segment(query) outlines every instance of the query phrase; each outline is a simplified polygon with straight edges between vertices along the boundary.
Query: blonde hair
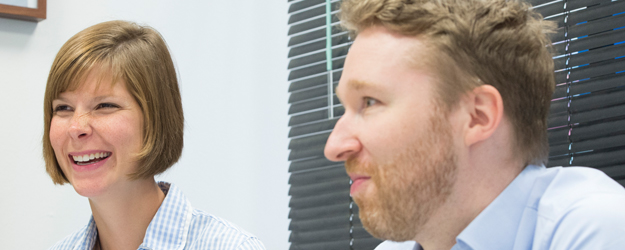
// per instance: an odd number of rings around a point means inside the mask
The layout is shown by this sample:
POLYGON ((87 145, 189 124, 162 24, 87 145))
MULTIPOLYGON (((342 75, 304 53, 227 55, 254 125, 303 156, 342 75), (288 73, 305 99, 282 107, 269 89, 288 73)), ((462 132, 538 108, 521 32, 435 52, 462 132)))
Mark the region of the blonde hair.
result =
POLYGON ((177 162, 182 152, 184 118, 175 68, 166 44, 160 34, 152 28, 125 21, 110 21, 94 25, 74 35, 61 48, 54 61, 49 74, 44 99, 44 121, 43 154, 46 165, 46 170, 55 184, 63 184, 68 182, 58 163, 50 141, 50 127, 53 114, 52 102, 63 92, 77 89, 91 70, 95 69, 112 78, 114 84, 121 78, 125 81, 127 89, 141 108, 143 119, 143 143, 139 156, 139 164, 136 172, 129 176, 133 179, 147 178, 163 172, 177 162))
POLYGON ((513 125, 515 142, 513 150, 519 153, 526 164, 541 164, 547 162, 548 152, 547 119, 551 100, 555 85, 552 55, 548 48, 551 43, 547 35, 554 30, 554 24, 544 20, 524 2, 511 0, 343 0, 341 7, 340 18, 344 27, 354 35, 367 28, 374 26, 382 26, 401 35, 420 37, 432 49, 426 53, 425 64, 438 73, 439 81, 437 90, 441 104, 449 111, 456 105, 460 96, 470 90, 483 84, 491 85, 499 91, 504 103, 504 112, 513 125))

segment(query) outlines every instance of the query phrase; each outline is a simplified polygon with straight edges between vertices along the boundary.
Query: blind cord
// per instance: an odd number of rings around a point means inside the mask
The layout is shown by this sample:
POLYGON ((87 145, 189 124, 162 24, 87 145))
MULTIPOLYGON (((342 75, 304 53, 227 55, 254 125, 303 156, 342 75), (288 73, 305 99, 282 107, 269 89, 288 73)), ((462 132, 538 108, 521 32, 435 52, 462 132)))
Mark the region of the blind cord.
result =
POLYGON ((568 153, 570 157, 569 166, 571 166, 573 162, 574 158, 574 154, 572 148, 573 143, 571 137, 573 128, 573 124, 571 122, 572 112, 571 105, 572 101, 572 97, 570 93, 571 87, 571 79, 570 81, 571 68, 569 64, 570 62, 570 58, 571 54, 569 50, 570 40, 568 36, 568 20, 570 12, 567 7, 568 0, 564 0, 564 4, 563 6, 565 13, 564 23, 565 35, 565 40, 566 44, 565 49, 566 61, 565 65, 567 72, 566 76, 567 92, 567 101, 568 99, 567 108, 567 125, 569 129, 567 137, 568 143, 569 141, 568 153))
MULTIPOLYGON (((351 194, 349 198, 350 200, 349 209, 350 215, 349 220, 350 232, 349 230, 350 242, 350 250, 354 250, 353 245, 354 241, 353 232, 354 227, 353 224, 353 216, 354 218, 353 208, 354 202, 351 196, 351 194)), ((350 186, 352 185, 352 181, 350 178, 350 186)))
POLYGON ((333 105, 334 107, 333 98, 334 93, 333 84, 333 74, 332 69, 333 71, 332 54, 332 19, 331 14, 332 16, 331 5, 331 0, 326 0, 326 63, 326 68, 328 75, 327 79, 328 83, 328 119, 334 119, 334 110, 333 105))

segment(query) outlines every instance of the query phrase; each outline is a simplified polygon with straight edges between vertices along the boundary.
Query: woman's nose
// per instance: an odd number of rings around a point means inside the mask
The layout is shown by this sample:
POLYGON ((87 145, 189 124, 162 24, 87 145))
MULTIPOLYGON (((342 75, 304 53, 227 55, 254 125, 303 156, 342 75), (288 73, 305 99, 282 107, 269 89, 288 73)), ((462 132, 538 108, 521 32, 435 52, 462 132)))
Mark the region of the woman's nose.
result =
POLYGON ((72 120, 70 124, 69 131, 68 131, 70 136, 74 139, 81 139, 87 137, 91 134, 92 130, 91 126, 90 125, 91 118, 89 113, 83 113, 81 114, 77 114, 72 117, 72 120))
POLYGON ((360 142, 355 134, 353 130, 353 126, 349 126, 349 120, 345 119, 347 117, 343 116, 338 121, 326 144, 324 151, 326 158, 332 161, 345 161, 351 156, 361 151, 362 147, 360 142))

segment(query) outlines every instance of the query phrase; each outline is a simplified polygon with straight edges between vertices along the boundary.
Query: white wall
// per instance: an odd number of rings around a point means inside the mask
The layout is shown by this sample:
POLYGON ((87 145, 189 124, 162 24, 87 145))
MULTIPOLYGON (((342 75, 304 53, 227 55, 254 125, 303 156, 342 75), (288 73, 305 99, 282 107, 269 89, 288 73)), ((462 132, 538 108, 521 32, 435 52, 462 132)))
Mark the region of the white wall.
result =
POLYGON ((235 1, 211 0, 207 1, 119 0, 48 0, 48 19, 38 23, 0 18, 0 170, 0 249, 45 249, 87 223, 90 212, 87 199, 76 194, 71 186, 54 186, 45 172, 41 151, 41 139, 43 128, 42 102, 48 72, 55 55, 64 42, 74 34, 89 26, 106 20, 121 19, 130 20, 149 25, 160 31, 168 43, 178 68, 186 120, 184 152, 180 162, 157 179, 172 181, 179 186, 195 207, 227 219, 259 237, 269 249, 288 249, 288 213, 287 86, 287 0, 263 1, 253 0, 235 1))

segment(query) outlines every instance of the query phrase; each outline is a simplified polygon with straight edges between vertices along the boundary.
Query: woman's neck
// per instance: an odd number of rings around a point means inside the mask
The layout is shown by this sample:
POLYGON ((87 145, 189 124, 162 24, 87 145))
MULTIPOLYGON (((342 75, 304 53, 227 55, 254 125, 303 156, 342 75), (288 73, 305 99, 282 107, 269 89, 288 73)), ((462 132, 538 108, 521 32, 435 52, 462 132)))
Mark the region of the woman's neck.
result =
POLYGON ((153 178, 129 181, 121 185, 117 185, 115 190, 108 190, 103 196, 89 198, 91 209, 97 228, 101 249, 137 249, 142 242, 147 228, 160 206, 165 196, 161 189, 157 185, 153 178))

